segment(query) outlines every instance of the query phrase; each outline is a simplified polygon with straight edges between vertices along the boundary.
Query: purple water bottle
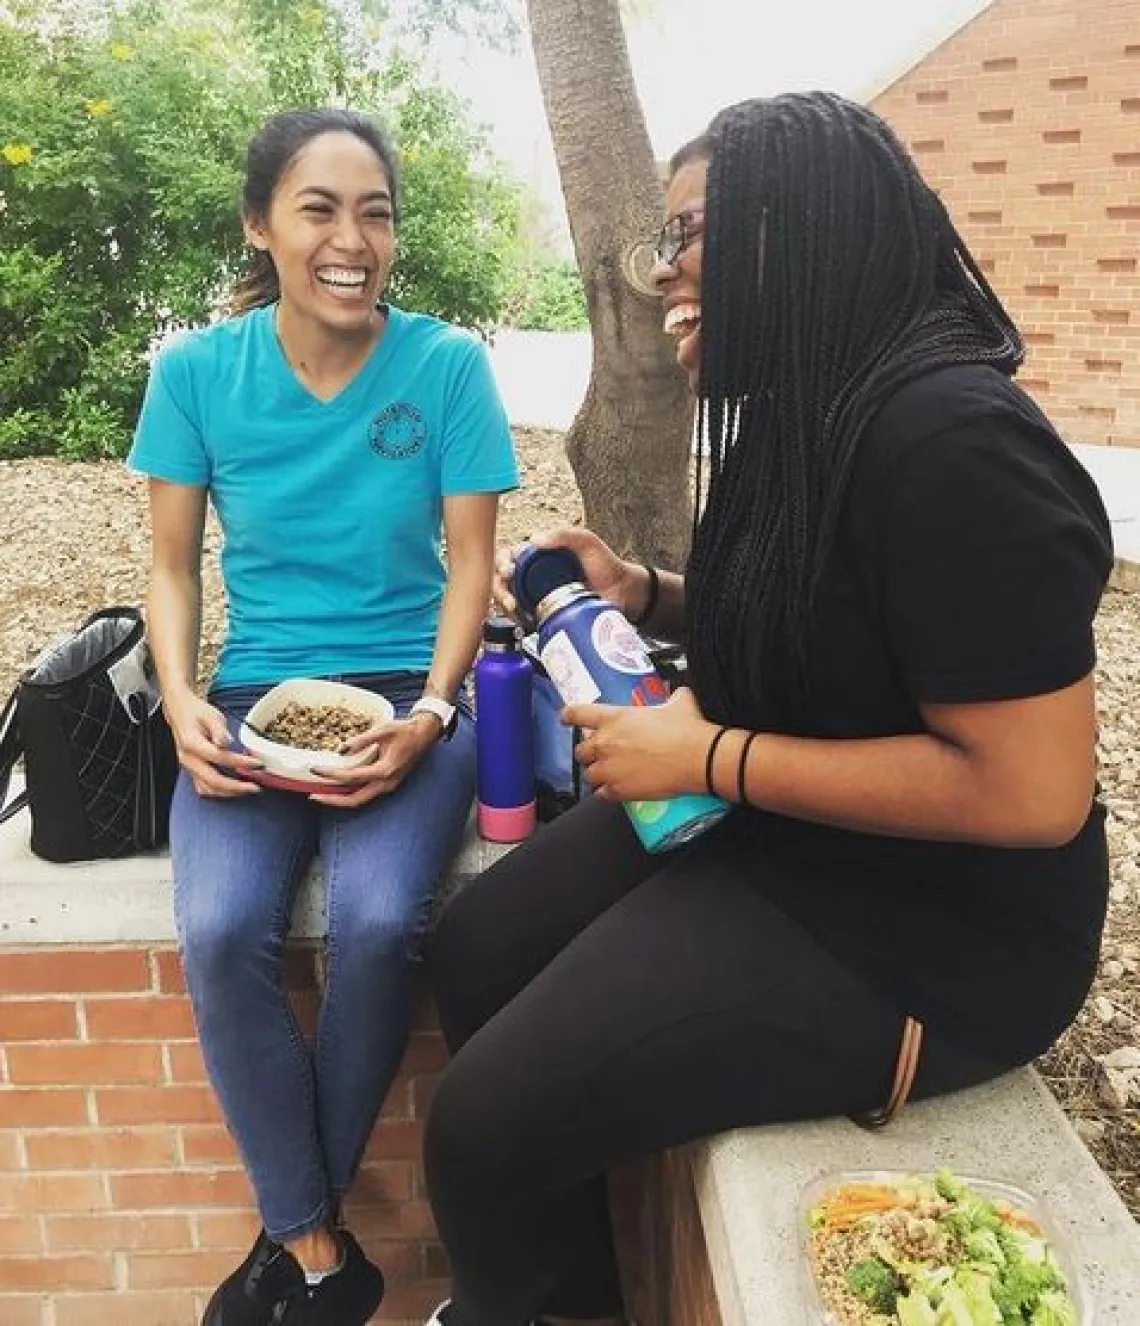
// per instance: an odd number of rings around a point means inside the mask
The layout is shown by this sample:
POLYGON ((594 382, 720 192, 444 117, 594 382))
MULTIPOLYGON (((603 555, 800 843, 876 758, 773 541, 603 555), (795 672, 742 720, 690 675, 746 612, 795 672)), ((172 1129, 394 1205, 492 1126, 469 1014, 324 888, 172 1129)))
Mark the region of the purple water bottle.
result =
POLYGON ((534 831, 536 820, 536 801, 532 717, 533 668, 529 659, 520 649, 520 629, 507 618, 492 617, 484 623, 482 652, 474 668, 477 767, 478 825, 480 835, 488 841, 506 843, 522 841, 534 831))

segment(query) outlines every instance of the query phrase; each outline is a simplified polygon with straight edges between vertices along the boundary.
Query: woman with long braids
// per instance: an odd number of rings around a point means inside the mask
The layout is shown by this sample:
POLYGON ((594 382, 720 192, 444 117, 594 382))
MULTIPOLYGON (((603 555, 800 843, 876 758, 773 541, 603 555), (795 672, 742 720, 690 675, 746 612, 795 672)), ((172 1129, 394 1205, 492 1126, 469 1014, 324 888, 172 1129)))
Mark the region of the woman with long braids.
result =
MULTIPOLYGON (((891 131, 874 114, 834 96, 810 93, 734 105, 674 159, 654 274, 669 333, 697 394, 706 453, 691 558, 684 578, 623 561, 587 530, 557 530, 543 541, 573 548, 594 588, 657 636, 685 641, 692 684, 657 710, 571 705, 563 719, 587 730, 577 752, 596 794, 484 875, 445 913, 430 959, 443 1029, 455 1055, 435 1095, 424 1146, 431 1201, 454 1275, 453 1299, 436 1316, 448 1326, 520 1326, 536 1320, 619 1319, 622 1307, 605 1197, 605 1171, 630 1158, 736 1126, 844 1114, 881 1124, 904 1102, 977 1084, 1041 1054, 1077 1014, 1094 974, 1108 891, 1103 809, 1096 797, 1093 621, 1113 556, 1107 519, 1093 484, 1037 407, 1013 382, 1022 341, 939 202, 891 131), (617 803, 709 790, 736 804, 722 825, 669 856, 646 855, 617 803)), ((507 555, 496 591, 509 609, 507 555)))

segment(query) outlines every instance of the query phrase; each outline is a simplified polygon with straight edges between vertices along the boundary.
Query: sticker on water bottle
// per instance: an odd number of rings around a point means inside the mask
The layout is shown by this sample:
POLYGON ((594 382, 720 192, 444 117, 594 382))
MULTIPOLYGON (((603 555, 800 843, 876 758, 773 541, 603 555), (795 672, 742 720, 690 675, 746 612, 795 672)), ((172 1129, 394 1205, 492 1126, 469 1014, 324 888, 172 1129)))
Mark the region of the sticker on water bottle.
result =
POLYGON ((540 658, 555 688, 565 703, 591 703, 600 697, 601 691, 565 631, 557 631, 540 650, 540 658))
POLYGON ((611 609, 598 614, 591 627, 591 637, 594 648, 607 665, 619 672, 634 675, 643 675, 653 671, 653 666, 640 638, 626 619, 620 612, 611 609))
POLYGON ((669 811, 669 801, 654 800, 656 801, 632 801, 626 803, 629 813, 641 824, 650 825, 662 819, 669 811))

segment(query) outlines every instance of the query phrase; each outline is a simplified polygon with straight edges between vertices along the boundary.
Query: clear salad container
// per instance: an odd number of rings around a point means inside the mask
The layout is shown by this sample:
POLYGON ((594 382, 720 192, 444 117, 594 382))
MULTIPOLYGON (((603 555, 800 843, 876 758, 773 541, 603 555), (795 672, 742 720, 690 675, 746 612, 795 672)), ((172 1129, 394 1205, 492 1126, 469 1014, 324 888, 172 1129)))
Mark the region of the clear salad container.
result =
MULTIPOLYGON (((851 1184, 896 1184, 917 1179, 933 1181, 934 1171, 865 1170, 836 1172, 821 1176, 807 1185, 801 1194, 798 1217, 799 1229, 799 1255, 807 1307, 806 1326, 840 1326, 839 1318, 824 1305, 810 1253, 810 1212, 836 1189, 851 1184)), ((962 1175, 954 1171, 953 1178, 978 1196, 994 1202, 1004 1202, 1024 1213, 1037 1224, 1066 1280, 1069 1295, 1075 1306, 1079 1326, 1094 1326, 1093 1306, 1070 1242, 1062 1234, 1041 1201, 1018 1187, 1003 1182, 962 1175)))

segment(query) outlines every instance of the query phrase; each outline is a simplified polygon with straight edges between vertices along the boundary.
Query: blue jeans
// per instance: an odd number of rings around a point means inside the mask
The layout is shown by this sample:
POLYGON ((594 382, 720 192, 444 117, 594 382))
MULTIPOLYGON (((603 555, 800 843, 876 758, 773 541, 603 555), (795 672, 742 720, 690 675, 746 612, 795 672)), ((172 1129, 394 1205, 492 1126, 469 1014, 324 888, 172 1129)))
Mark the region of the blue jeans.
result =
MULTIPOLYGON (((264 1225, 272 1239, 290 1239, 320 1226, 348 1188, 405 1047, 411 1010, 411 966, 435 885, 458 849, 474 790, 474 723, 463 709, 453 740, 433 746, 397 791, 357 809, 341 810, 310 803, 303 795, 266 789, 254 796, 232 799, 200 798, 183 772, 175 790, 171 821, 175 913, 188 986, 207 1069, 257 1195, 264 1225), (282 957, 294 895, 315 854, 324 864, 327 941, 326 982, 314 1049, 308 1052, 284 991, 282 957)), ((402 717, 422 690, 422 674, 393 673, 345 679, 387 695, 402 717)), ((215 691, 210 700, 227 715, 232 731, 266 687, 215 691)))

